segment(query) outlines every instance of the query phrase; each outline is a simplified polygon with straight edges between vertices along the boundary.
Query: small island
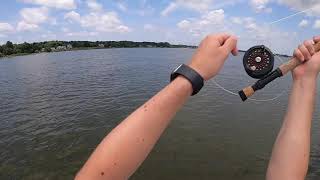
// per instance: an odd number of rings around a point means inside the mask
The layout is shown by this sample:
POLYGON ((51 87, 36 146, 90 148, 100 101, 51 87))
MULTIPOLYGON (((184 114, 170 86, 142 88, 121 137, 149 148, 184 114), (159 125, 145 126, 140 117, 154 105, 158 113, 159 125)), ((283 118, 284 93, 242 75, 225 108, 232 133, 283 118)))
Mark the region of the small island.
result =
POLYGON ((69 51, 76 50, 93 49, 116 48, 196 48, 196 46, 180 45, 173 45, 167 42, 144 42, 122 41, 98 41, 94 42, 90 41, 51 41, 39 42, 29 43, 25 42, 21 44, 14 44, 9 41, 0 47, 0 58, 2 57, 15 56, 31 54, 35 53, 50 52, 69 51))

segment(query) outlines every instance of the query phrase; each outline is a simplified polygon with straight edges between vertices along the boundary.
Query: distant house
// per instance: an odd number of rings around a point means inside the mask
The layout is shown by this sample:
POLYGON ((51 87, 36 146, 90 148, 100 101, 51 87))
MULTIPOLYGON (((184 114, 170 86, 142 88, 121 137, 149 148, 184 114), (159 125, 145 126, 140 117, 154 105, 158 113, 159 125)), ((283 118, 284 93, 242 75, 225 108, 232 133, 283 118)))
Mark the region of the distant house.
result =
POLYGON ((74 47, 70 44, 68 44, 67 46, 67 50, 68 48, 69 50, 73 48, 74 47))
POLYGON ((42 47, 41 52, 45 52, 46 50, 47 49, 43 48, 42 47))
POLYGON ((55 49, 58 51, 66 51, 67 49, 67 47, 65 46, 59 46, 55 49))
POLYGON ((50 48, 52 52, 56 51, 56 48, 52 47, 53 48, 50 48))
POLYGON ((106 46, 103 44, 99 44, 98 47, 100 48, 104 48, 106 46))

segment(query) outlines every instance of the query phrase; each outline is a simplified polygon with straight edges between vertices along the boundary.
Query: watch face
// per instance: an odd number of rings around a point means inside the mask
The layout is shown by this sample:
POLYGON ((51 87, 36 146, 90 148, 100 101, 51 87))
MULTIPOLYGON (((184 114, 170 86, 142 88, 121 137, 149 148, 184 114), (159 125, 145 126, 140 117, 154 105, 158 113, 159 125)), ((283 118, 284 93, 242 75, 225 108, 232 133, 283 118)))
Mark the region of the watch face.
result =
POLYGON ((183 64, 182 64, 176 68, 173 72, 177 72, 177 70, 181 68, 182 65, 183 67, 183 64))

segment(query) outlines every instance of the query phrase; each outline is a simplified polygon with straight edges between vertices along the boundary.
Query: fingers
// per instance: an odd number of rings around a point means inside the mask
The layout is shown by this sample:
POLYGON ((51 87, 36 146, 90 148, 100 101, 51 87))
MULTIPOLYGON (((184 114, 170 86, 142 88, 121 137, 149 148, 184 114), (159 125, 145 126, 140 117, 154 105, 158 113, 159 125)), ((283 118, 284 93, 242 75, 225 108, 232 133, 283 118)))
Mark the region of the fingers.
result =
POLYGON ((298 58, 301 62, 304 62, 305 60, 304 56, 300 50, 299 49, 295 49, 294 52, 294 57, 298 58))
POLYGON ((235 56, 237 56, 239 53, 239 51, 237 47, 230 52, 235 56))
POLYGON ((299 46, 299 49, 303 55, 305 60, 307 60, 311 59, 311 55, 309 51, 304 44, 303 44, 299 46))
POLYGON ((316 53, 316 49, 314 45, 315 43, 319 43, 320 41, 320 36, 317 36, 312 39, 314 40, 308 40, 304 41, 304 43, 300 45, 299 46, 294 52, 294 56, 296 57, 303 62, 307 60, 310 60, 315 53, 316 53))
POLYGON ((313 56, 315 54, 314 41, 312 40, 308 40, 304 42, 304 46, 306 47, 311 56, 310 55, 310 59, 309 57, 310 60, 312 55, 313 56))
POLYGON ((238 41, 237 37, 233 36, 230 36, 225 42, 222 47, 223 48, 229 53, 230 51, 235 57, 238 53, 237 42, 238 41))
POLYGON ((315 36, 313 39, 314 42, 316 43, 320 42, 320 36, 315 36))
POLYGON ((225 41, 229 39, 231 36, 230 34, 226 33, 222 33, 220 34, 214 35, 217 39, 219 43, 221 46, 225 44, 225 41))

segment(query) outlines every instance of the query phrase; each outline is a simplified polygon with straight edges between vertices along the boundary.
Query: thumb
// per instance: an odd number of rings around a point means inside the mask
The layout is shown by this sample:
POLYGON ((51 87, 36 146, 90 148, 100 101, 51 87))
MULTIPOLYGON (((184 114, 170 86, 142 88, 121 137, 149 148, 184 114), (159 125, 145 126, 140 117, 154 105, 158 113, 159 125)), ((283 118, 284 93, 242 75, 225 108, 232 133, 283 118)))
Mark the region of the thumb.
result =
POLYGON ((235 57, 238 53, 237 42, 238 41, 237 37, 233 36, 232 36, 227 39, 222 47, 229 53, 232 52, 232 53, 235 57))

